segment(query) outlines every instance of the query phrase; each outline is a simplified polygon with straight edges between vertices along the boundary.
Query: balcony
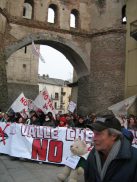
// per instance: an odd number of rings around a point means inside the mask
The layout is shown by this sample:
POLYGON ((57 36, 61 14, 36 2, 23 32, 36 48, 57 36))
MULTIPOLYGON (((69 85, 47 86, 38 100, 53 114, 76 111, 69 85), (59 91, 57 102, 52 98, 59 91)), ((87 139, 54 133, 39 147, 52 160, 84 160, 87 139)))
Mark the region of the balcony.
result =
POLYGON ((137 39, 137 20, 135 21, 130 24, 130 36, 133 37, 136 41, 137 39))

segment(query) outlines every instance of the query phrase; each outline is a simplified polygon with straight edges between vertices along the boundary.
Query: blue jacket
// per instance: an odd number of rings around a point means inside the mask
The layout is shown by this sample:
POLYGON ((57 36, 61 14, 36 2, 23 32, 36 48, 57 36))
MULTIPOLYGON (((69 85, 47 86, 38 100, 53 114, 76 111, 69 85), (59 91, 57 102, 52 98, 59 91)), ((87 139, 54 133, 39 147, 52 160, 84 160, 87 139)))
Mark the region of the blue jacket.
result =
POLYGON ((137 149, 131 146, 130 142, 124 137, 123 136, 122 143, 122 144, 119 152, 117 156, 109 165, 104 178, 103 181, 101 181, 97 168, 96 163, 95 154, 94 156, 95 150, 95 149, 92 150, 89 155, 87 160, 87 164, 85 168, 85 174, 84 172, 85 178, 85 182, 133 182, 137 182, 137 149))

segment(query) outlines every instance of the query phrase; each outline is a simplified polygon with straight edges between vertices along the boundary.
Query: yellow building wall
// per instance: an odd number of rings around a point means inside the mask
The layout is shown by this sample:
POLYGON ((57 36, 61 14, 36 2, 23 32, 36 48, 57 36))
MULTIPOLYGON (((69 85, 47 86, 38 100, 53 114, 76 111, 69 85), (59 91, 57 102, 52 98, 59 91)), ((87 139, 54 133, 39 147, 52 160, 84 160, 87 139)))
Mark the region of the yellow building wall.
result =
POLYGON ((130 31, 131 27, 130 25, 133 21, 137 20, 137 1, 135 0, 127 0, 127 6, 126 4, 127 10, 126 8, 127 20, 127 26, 126 49, 126 80, 125 85, 126 87, 125 92, 125 96, 128 97, 137 94, 137 40, 136 40, 130 36, 130 31))

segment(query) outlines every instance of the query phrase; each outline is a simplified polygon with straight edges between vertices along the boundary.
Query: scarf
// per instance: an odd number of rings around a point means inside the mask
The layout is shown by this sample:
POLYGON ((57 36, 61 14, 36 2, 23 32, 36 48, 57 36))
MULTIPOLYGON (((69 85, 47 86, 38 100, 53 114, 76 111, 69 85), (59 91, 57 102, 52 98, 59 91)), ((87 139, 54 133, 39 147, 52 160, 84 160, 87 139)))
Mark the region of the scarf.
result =
POLYGON ((99 151, 95 151, 95 156, 97 164, 97 168, 100 175, 101 181, 102 181, 106 173, 107 169, 109 165, 112 161, 113 160, 115 159, 120 149, 121 143, 121 141, 119 140, 115 142, 110 151, 104 164, 102 168, 101 165, 101 161, 100 156, 98 152, 99 151))

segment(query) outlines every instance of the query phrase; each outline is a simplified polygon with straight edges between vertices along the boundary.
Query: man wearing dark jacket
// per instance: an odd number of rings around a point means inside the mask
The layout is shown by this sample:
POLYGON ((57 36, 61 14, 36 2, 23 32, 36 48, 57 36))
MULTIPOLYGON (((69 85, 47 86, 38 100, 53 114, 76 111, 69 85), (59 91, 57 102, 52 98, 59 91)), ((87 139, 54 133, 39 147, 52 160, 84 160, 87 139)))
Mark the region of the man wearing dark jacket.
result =
POLYGON ((109 118, 107 119, 103 118, 90 125, 87 126, 94 132, 94 147, 92 151, 90 153, 87 160, 87 164, 85 168, 85 182, 137 182, 137 149, 131 146, 131 144, 129 140, 125 137, 123 135, 121 132, 121 126, 119 122, 116 118, 112 117, 114 118, 109 118))

